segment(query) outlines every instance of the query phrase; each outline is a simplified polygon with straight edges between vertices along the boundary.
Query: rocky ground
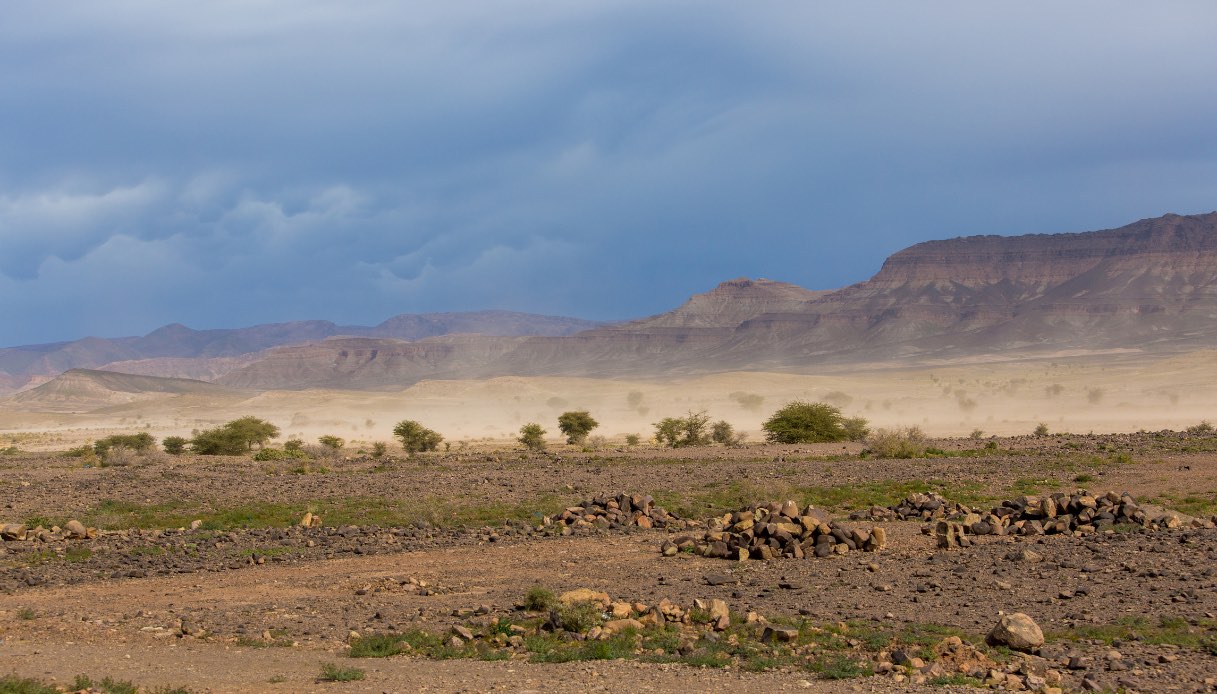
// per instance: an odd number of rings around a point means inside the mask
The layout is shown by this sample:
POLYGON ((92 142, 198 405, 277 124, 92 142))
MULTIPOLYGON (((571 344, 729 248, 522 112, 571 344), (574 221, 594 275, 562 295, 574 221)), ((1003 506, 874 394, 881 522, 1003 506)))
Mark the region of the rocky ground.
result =
POLYGON ((949 691, 976 686, 1045 690, 1210 691, 1217 686, 1217 532, 1189 521, 1217 513, 1217 439, 1179 434, 1138 434, 933 442, 930 458, 899 460, 862 458, 856 446, 755 446, 739 449, 557 451, 533 456, 501 449, 381 461, 349 453, 296 468, 241 459, 154 458, 119 467, 84 467, 79 460, 52 455, 12 455, 2 458, 0 523, 27 526, 29 538, 0 542, 0 671, 66 685, 77 673, 201 691, 592 691, 949 691), (847 520, 852 511, 897 504, 909 494, 929 490, 985 510, 1008 499, 1076 489, 1127 492, 1148 508, 1175 507, 1190 514, 1179 527, 1151 530, 1127 523, 1083 534, 969 536, 969 546, 941 550, 931 527, 918 520, 847 520), (661 549, 683 536, 703 537, 726 512, 786 498, 816 506, 851 529, 885 528, 882 549, 741 561, 661 549), (525 598, 539 586, 557 595, 580 588, 606 595, 594 628, 606 619, 637 620, 642 628, 626 647, 613 629, 567 631, 525 598), (1041 627, 1047 642, 1027 653, 984 645, 985 637, 1003 614, 1026 613, 1041 627), (324 663, 364 671, 360 682, 318 682, 324 663), (376 637, 403 653, 384 658, 348 657, 376 637), (619 508, 622 491, 639 502, 651 495, 645 522, 619 508), (729 625, 719 630, 705 615, 714 599, 730 610, 729 625), (83 538, 62 530, 72 518, 82 522, 83 538), (321 520, 301 528, 306 512, 321 520))

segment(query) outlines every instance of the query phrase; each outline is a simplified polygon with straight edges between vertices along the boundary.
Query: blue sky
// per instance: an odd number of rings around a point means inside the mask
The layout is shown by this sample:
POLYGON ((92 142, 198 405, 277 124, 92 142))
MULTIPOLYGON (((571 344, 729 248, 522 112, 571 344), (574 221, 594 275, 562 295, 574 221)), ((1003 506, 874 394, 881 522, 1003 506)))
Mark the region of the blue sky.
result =
POLYGON ((736 276, 767 277, 823 290, 869 278, 889 253, 922 240, 984 233, 1007 234, 1101 229, 1168 212, 1195 213, 1217 209, 1217 42, 1217 2, 690 2, 660 1, 352 3, 275 0, 175 3, 147 0, 61 2, 8 0, 0 9, 0 345, 144 333, 172 321, 203 329, 312 318, 372 324, 396 313, 496 308, 612 319, 654 314, 736 276))

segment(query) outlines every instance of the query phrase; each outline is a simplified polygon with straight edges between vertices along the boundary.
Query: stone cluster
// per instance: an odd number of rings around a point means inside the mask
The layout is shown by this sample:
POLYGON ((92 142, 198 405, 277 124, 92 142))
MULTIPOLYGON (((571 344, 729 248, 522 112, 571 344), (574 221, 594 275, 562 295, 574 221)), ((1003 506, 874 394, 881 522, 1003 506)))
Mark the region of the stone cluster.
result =
POLYGON ((853 512, 850 516, 851 520, 891 521, 912 520, 929 521, 973 512, 974 509, 950 500, 935 492, 928 493, 913 493, 897 504, 889 507, 873 506, 868 509, 853 512))
POLYGON ((677 536, 663 543, 660 551, 667 557, 685 551, 708 557, 738 560, 751 559, 767 560, 780 557, 801 558, 812 556, 823 557, 855 551, 879 551, 886 543, 886 533, 880 526, 870 529, 850 528, 836 522, 824 511, 810 506, 801 509, 794 500, 781 503, 758 504, 709 520, 706 531, 699 535, 677 536))
MULTIPOLYGON (((1038 496, 1023 496, 1006 501, 984 513, 970 512, 951 516, 949 520, 938 520, 933 529, 940 548, 968 545, 967 535, 1017 535, 1030 536, 1054 534, 1085 535, 1120 524, 1133 524, 1152 529, 1178 529, 1186 523, 1177 513, 1152 514, 1138 504, 1131 495, 1112 492, 1096 496, 1085 490, 1078 490, 1070 494, 1060 493, 1038 496)), ((1189 524, 1193 527, 1213 527, 1210 521, 1196 519, 1189 524)))
POLYGON ((650 495, 628 494, 623 493, 615 496, 603 496, 584 501, 544 520, 545 525, 555 524, 575 528, 595 527, 614 528, 633 526, 644 528, 665 528, 684 529, 698 524, 686 521, 658 506, 650 495))
POLYGON ((6 524, 0 525, 0 540, 7 542, 37 541, 42 542, 57 542, 67 540, 78 540, 93 539, 98 536, 97 528, 88 527, 76 520, 69 520, 63 527, 55 526, 46 529, 41 525, 31 528, 23 524, 6 524))

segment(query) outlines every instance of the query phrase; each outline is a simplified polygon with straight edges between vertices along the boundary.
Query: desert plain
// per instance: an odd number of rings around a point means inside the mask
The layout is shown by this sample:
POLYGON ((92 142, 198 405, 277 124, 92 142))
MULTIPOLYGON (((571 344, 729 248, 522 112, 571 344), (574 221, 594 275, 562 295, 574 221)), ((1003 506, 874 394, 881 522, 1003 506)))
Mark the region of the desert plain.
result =
POLYGON ((33 686, 124 685, 155 691, 968 691, 975 687, 1053 691, 1209 691, 1217 674, 1217 540, 1217 435, 1198 425, 1217 408, 1212 352, 1162 355, 1061 353, 1003 362, 999 357, 904 368, 893 362, 807 374, 735 373, 646 380, 528 377, 422 382, 398 392, 305 391, 136 393, 81 381, 61 400, 2 411, 3 522, 46 531, 44 538, 4 541, 0 578, 0 671, 33 686), (1004 501, 1081 491, 1131 495, 1151 518, 1174 516, 1172 527, 1121 522, 1088 532, 970 536, 967 546, 939 547, 934 518, 894 519, 869 514, 917 494, 937 494, 983 513, 1004 501), (883 549, 763 560, 703 556, 688 543, 726 513, 786 499, 814 507, 849 528, 886 530, 883 549), (135 455, 111 465, 65 452, 113 433, 146 431, 161 439, 251 414, 279 424, 286 438, 342 437, 341 450, 310 446, 308 459, 259 462, 246 456, 135 455), (830 402, 876 428, 919 427, 928 437, 915 457, 885 457, 859 442, 788 445, 764 443, 760 423, 792 399, 830 402), (742 445, 662 448, 651 439, 655 420, 703 410, 748 435, 742 445), (986 642, 999 618, 1023 612, 1040 626, 1046 643, 1025 652, 986 642), (620 496, 652 499, 671 522, 608 522, 591 511, 620 496), (393 422, 415 418, 445 434, 440 450, 408 456, 392 438, 393 422), (566 409, 588 409, 602 424, 586 444, 569 446, 557 434, 556 415, 566 409), (512 437, 529 420, 548 429, 546 450, 526 451, 512 437), (596 593, 590 617, 556 600, 577 589, 596 593), (708 622, 713 600, 729 609, 728 626, 708 622), (97 532, 77 538, 64 529, 72 519, 97 532), (614 631, 603 624, 621 619, 638 621, 614 631), (387 454, 371 454, 376 441, 389 443, 387 454))

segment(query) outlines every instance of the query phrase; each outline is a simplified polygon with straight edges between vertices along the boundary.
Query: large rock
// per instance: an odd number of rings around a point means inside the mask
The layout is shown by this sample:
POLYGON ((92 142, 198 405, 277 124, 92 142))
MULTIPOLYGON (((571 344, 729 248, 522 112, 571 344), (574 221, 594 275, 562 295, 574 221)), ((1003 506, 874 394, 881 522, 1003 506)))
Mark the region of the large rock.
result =
POLYGON ((1003 615, 988 636, 989 643, 996 646, 1005 646, 1013 650, 1031 652, 1043 645, 1045 640, 1041 629, 1032 618, 1023 613, 1003 615))

